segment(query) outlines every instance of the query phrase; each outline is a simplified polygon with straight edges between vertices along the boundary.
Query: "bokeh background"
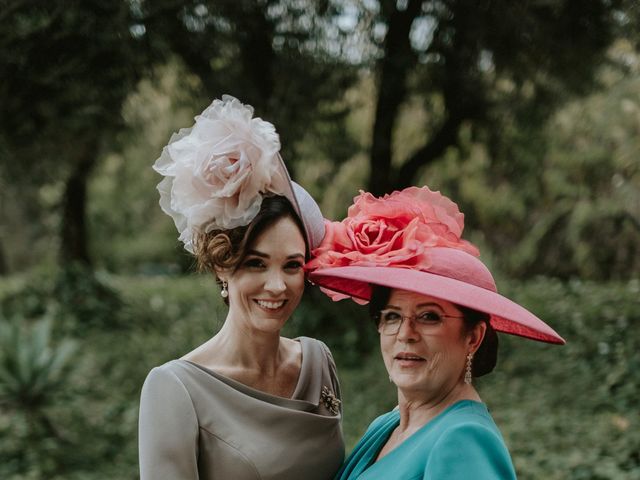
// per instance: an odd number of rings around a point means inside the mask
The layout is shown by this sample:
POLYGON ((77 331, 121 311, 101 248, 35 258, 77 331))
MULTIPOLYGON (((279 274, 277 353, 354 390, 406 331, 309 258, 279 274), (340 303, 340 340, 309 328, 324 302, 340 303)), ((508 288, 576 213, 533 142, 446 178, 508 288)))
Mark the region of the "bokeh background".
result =
MULTIPOLYGON (((193 260, 180 247, 172 220, 160 212, 155 186, 161 179, 150 168, 173 132, 192 125, 194 116, 226 92, 255 107, 256 114, 276 125, 291 175, 315 196, 327 218, 340 219, 360 188, 380 194, 411 185, 426 185, 454 199, 466 216, 465 237, 479 246, 502 291, 539 314, 569 342, 561 348, 502 335, 498 369, 477 384, 504 434, 520 479, 640 479, 640 50, 640 7, 636 0, 191 0, 0 0, 0 479, 137 479, 137 413, 140 388, 149 369, 188 351, 214 334, 226 314, 212 278, 194 273, 193 260)), ((285 333, 319 337, 332 348, 339 368, 344 397, 344 428, 349 450, 372 419, 396 403, 379 357, 376 337, 363 308, 345 301, 335 304, 311 287, 285 333)))

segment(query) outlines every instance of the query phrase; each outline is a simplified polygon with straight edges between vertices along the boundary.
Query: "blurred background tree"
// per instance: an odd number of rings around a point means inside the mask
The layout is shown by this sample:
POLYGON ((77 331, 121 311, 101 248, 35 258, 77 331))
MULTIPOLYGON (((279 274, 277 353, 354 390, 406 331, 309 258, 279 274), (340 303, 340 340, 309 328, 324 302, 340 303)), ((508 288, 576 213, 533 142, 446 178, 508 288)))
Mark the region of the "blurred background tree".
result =
MULTIPOLYGON (((622 90, 631 88, 637 72, 637 8, 633 2, 600 0, 543 2, 397 1, 262 0, 213 2, 168 0, 130 2, 73 2, 60 5, 30 1, 6 1, 0 17, 3 73, 0 82, 0 181, 3 185, 0 239, 0 272, 26 269, 59 251, 63 263, 75 260, 113 270, 185 271, 192 263, 172 238, 172 226, 154 206, 152 163, 172 132, 192 124, 191 117, 226 92, 254 106, 257 114, 275 123, 282 138, 283 153, 294 177, 318 197, 327 217, 341 216, 359 187, 379 193, 421 182, 443 190, 461 203, 472 238, 501 255, 493 259, 504 272, 519 276, 545 272, 565 278, 578 274, 601 278, 625 277, 626 265, 637 265, 638 179, 630 144, 625 154, 615 149, 588 150, 594 169, 577 174, 582 161, 566 159, 574 122, 556 117, 589 108, 590 98, 610 94, 612 115, 622 90), (633 198, 624 212, 600 203, 588 208, 558 180, 562 176, 580 185, 599 177, 599 200, 623 184, 617 195, 633 198), (595 253, 602 240, 592 227, 600 221, 626 233, 606 238, 616 256, 595 253)), ((583 135, 621 135, 610 121, 597 125, 595 118, 583 125, 583 135)), ((629 91, 624 114, 617 117, 618 127, 632 133, 636 101, 629 91)))
POLYGON ((519 122, 531 131, 543 122, 560 102, 577 93, 585 93, 594 83, 594 73, 604 59, 608 47, 616 36, 618 24, 616 4, 600 0, 576 1, 528 2, 454 0, 427 2, 420 0, 364 2, 369 8, 361 13, 361 27, 370 31, 371 54, 368 59, 375 76, 377 89, 371 149, 369 191, 379 194, 410 185, 415 181, 419 170, 442 157, 447 148, 459 145, 461 128, 470 128, 474 138, 481 138, 492 147, 492 158, 513 163, 513 158, 503 159, 499 147, 503 145, 503 128, 510 123, 519 122), (394 135, 403 104, 416 101, 425 110, 427 123, 421 125, 422 136, 404 158, 394 158, 394 135))
MULTIPOLYGON (((10 195, 19 198, 25 219, 42 220, 43 213, 33 203, 40 187, 55 185, 56 193, 51 200, 59 216, 59 252, 63 262, 74 261, 90 264, 91 260, 87 245, 86 212, 88 180, 103 152, 112 148, 115 133, 123 127, 121 111, 123 102, 134 87, 138 77, 135 39, 129 34, 130 8, 125 2, 76 1, 64 2, 4 1, 0 13, 0 49, 2 53, 2 73, 0 83, 0 166, 6 183, 11 179, 10 195)), ((32 243, 39 234, 20 227, 26 245, 32 243)))
POLYGON ((341 102, 344 90, 355 81, 355 67, 346 62, 341 51, 345 33, 332 27, 341 13, 339 3, 314 0, 289 1, 285 0, 233 1, 170 1, 134 2, 134 11, 138 22, 135 27, 148 46, 153 57, 162 61, 173 56, 179 58, 189 71, 199 79, 206 102, 221 96, 221 92, 232 94, 255 108, 257 114, 276 124, 283 143, 283 154, 295 170, 297 151, 303 142, 313 141, 319 144, 333 143, 332 158, 338 164, 353 153, 347 136, 343 134, 342 122, 347 112, 346 106, 341 102))

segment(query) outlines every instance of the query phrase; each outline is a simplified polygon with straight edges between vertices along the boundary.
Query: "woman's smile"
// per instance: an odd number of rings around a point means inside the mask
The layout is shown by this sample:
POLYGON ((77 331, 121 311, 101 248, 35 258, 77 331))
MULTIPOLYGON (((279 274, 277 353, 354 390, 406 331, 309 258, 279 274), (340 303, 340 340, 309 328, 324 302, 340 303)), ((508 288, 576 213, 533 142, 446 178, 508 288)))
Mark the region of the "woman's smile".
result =
POLYGON ((281 309, 287 303, 287 299, 279 300, 267 300, 255 299, 254 301, 258 306, 267 311, 271 313, 275 312, 281 309))

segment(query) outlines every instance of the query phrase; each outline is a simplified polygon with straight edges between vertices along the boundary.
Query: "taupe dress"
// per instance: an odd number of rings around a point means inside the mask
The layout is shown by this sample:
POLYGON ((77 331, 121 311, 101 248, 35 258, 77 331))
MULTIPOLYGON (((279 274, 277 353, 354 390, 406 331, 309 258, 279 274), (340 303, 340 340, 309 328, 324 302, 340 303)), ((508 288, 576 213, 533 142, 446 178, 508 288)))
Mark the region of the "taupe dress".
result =
POLYGON ((344 445, 341 427, 341 413, 336 411, 334 398, 341 398, 333 360, 328 349, 322 342, 301 336, 302 362, 300 376, 291 399, 274 396, 251 388, 199 365, 183 360, 174 360, 151 370, 142 388, 139 423, 139 447, 141 480, 216 479, 242 480, 267 479, 324 480, 333 478, 343 461, 344 445))

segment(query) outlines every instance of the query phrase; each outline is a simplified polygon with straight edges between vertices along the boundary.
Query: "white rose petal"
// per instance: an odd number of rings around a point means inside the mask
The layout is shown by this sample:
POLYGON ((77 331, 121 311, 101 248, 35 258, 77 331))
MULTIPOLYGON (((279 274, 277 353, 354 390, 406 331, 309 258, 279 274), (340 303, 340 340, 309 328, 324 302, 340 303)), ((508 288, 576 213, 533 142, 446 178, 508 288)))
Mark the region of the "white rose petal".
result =
POLYGON ((216 100, 200 115, 196 117, 194 126, 175 133, 152 168, 166 177, 158 185, 161 209, 172 217, 186 249, 193 253, 193 238, 196 233, 210 231, 217 228, 228 229, 248 224, 258 213, 262 200, 262 195, 268 191, 277 194, 283 194, 281 180, 276 178, 279 159, 280 142, 274 126, 270 123, 253 117, 253 108, 242 103, 233 97, 225 95, 221 100, 216 100))

